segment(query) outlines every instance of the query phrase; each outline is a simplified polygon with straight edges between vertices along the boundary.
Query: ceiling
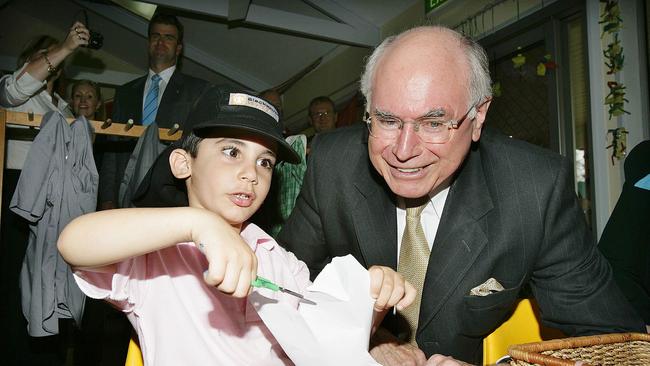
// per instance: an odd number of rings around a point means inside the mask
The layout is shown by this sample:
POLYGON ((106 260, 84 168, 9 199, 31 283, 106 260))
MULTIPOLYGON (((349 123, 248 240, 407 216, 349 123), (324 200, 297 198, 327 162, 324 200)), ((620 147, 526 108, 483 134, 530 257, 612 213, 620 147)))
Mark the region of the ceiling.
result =
MULTIPOLYGON (((68 76, 72 78, 84 77, 105 83, 119 85, 145 73, 147 66, 146 39, 148 22, 146 13, 155 9, 152 5, 170 9, 177 13, 185 28, 183 72, 217 83, 234 84, 258 91, 277 86, 289 80, 320 60, 322 65, 348 49, 359 49, 365 52, 380 42, 383 26, 423 0, 251 0, 221 0, 149 1, 143 12, 137 11, 136 6, 147 4, 126 0, 0 0, 0 19, 3 25, 0 31, 0 69, 15 70, 16 57, 25 43, 33 37, 44 33, 62 39, 75 19, 83 20, 82 8, 87 11, 89 27, 104 34, 104 46, 100 51, 81 50, 68 60, 68 76)), ((349 82, 357 82, 359 70, 352 70, 349 82)))

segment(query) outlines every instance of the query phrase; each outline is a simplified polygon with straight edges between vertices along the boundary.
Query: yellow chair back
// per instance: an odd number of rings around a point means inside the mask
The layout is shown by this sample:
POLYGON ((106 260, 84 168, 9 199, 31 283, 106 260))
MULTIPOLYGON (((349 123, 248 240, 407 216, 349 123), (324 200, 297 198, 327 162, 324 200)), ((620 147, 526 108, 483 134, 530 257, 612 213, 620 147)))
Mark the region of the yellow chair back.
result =
POLYGON ((128 349, 127 358, 126 356, 125 366, 143 366, 144 364, 141 351, 137 342, 137 341, 131 338, 128 349))
POLYGON ((498 359, 508 354, 508 346, 515 344, 519 344, 559 338, 563 338, 564 334, 558 330, 541 326, 539 319, 539 310, 534 300, 528 299, 521 299, 511 317, 487 337, 483 340, 483 365, 494 365, 498 359))

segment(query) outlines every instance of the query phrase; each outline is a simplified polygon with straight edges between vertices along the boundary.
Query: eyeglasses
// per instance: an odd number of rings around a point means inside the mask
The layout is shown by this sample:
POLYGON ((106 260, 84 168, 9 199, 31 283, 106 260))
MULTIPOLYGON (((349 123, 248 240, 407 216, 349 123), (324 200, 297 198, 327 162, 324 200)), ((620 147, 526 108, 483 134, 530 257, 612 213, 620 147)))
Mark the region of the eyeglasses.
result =
POLYGON ((424 142, 439 144, 445 143, 449 141, 451 136, 450 129, 457 129, 468 116, 473 120, 476 116, 476 106, 471 106, 463 116, 456 120, 444 120, 445 112, 442 110, 434 110, 431 114, 412 121, 404 121, 397 117, 376 110, 372 115, 366 113, 366 122, 370 135, 376 138, 393 140, 397 138, 406 123, 413 123, 415 131, 424 142))
POLYGON ((312 119, 323 118, 327 117, 331 113, 327 111, 321 111, 323 112, 315 112, 310 114, 310 115, 312 119))

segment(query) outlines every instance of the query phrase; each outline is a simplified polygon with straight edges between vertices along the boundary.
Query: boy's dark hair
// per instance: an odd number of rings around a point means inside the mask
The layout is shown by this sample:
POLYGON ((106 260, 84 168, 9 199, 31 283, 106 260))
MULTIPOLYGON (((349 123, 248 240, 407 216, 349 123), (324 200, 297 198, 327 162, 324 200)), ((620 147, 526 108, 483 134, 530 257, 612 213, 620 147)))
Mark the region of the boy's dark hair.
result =
MULTIPOLYGON (((60 42, 56 39, 50 36, 46 35, 41 35, 31 40, 24 46, 23 50, 19 56, 17 61, 17 65, 19 68, 41 50, 46 50, 53 45, 58 45, 60 42)), ((62 68, 62 62, 58 69, 62 68)))
POLYGON ((198 137, 193 131, 187 135, 182 137, 177 146, 182 149, 188 152, 193 158, 197 157, 199 145, 204 138, 198 137))
POLYGON ((148 27, 148 35, 151 34, 151 29, 154 24, 158 24, 171 25, 176 27, 178 34, 178 43, 183 44, 184 27, 183 27, 182 23, 178 20, 176 16, 168 13, 162 12, 156 12, 150 21, 148 27))

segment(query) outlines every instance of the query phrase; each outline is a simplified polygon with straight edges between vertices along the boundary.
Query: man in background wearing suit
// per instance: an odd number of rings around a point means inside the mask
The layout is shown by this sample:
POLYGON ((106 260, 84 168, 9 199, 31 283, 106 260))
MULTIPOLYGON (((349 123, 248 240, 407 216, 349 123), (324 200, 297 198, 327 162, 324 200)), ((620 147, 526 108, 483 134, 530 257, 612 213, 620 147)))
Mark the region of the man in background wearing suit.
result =
POLYGON ((308 110, 309 114, 308 116, 310 123, 316 134, 332 130, 336 128, 337 115, 334 103, 328 96, 320 96, 311 100, 308 110))
POLYGON ((482 358, 482 340, 506 319, 523 291, 529 287, 540 307, 544 324, 572 335, 645 330, 642 321, 626 301, 612 279, 611 268, 597 250, 573 190, 573 172, 569 161, 556 154, 482 127, 492 98, 486 52, 475 42, 450 29, 439 27, 418 27, 386 40, 369 57, 360 87, 366 98, 367 126, 355 125, 315 137, 303 186, 292 213, 277 240, 308 264, 313 277, 334 257, 352 254, 365 266, 384 265, 398 269, 413 285, 420 281, 420 307, 414 302, 415 315, 408 308, 383 322, 387 329, 377 331, 370 354, 384 365, 458 365, 462 361, 480 365, 482 358))
MULTIPOLYGON (((170 128, 177 123, 182 128, 192 105, 207 85, 206 81, 186 75, 177 70, 177 62, 183 47, 183 26, 173 14, 156 13, 149 23, 148 38, 149 71, 147 75, 136 79, 118 88, 116 92, 112 118, 114 121, 124 123, 131 119, 137 124, 148 125, 155 121, 159 127, 170 128)), ((116 139, 109 146, 104 154, 100 171, 99 200, 101 209, 115 208, 119 189, 129 157, 135 145, 135 140, 116 139)))

